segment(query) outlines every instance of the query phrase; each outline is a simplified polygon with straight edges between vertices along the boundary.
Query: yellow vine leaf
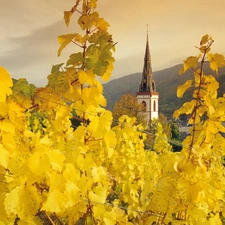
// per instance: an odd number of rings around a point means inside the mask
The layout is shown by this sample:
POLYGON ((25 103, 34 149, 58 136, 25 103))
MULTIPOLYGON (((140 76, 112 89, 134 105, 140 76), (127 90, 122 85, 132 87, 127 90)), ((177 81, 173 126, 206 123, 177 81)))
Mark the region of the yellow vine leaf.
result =
POLYGON ((190 68, 197 68, 198 66, 198 57, 191 56, 189 57, 184 61, 183 68, 180 69, 179 73, 180 75, 184 73, 184 72, 190 68))
POLYGON ((208 98, 208 96, 205 96, 204 98, 206 106, 208 107, 208 111, 209 115, 211 115, 215 113, 215 109, 212 105, 208 98))
POLYGON ((93 85, 94 84, 96 75, 93 73, 93 70, 87 70, 86 73, 87 74, 86 79, 86 83, 90 85, 93 85))
POLYGON ((94 191, 90 191, 89 194, 89 198, 92 202, 105 203, 107 195, 107 189, 105 188, 100 184, 99 184, 92 190, 94 191))
POLYGON ((186 90, 192 86, 192 80, 187 80, 184 84, 179 86, 177 90, 177 95, 179 98, 183 98, 182 97, 186 90))
POLYGON ((63 163, 65 159, 65 156, 58 150, 50 150, 49 154, 50 162, 51 165, 53 169, 59 172, 61 172, 63 167, 63 163))
POLYGON ((76 34, 70 34, 62 35, 58 37, 58 41, 61 46, 60 47, 58 50, 58 56, 60 56, 62 51, 68 44, 72 42, 74 38, 78 36, 78 34, 74 33, 76 34))
POLYGON ((87 76, 86 72, 82 70, 79 70, 78 73, 78 79, 80 83, 80 84, 84 84, 87 76))
POLYGON ((55 212, 57 213, 62 211, 66 208, 67 204, 67 199, 66 199, 64 194, 61 190, 55 189, 51 192, 50 192, 47 198, 47 200, 44 205, 43 204, 42 210, 44 210, 48 212, 55 212))
POLYGON ((73 15, 73 11, 64 11, 64 19, 67 26, 68 28, 72 15, 73 15))
POLYGON ((18 209, 20 204, 19 199, 20 194, 21 186, 19 186, 15 187, 12 191, 11 189, 11 192, 6 194, 5 203, 4 201, 5 207, 5 211, 6 209, 7 214, 14 213, 12 214, 16 214, 18 213, 18 209))
POLYGON ((0 145, 0 156, 1 154, 0 161, 0 165, 4 167, 5 168, 7 168, 8 163, 10 154, 9 153, 1 143, 0 145))
POLYGON ((224 56, 222 54, 214 53, 216 54, 208 53, 208 59, 210 63, 210 68, 218 74, 218 68, 220 68, 224 66, 225 66, 224 56))
POLYGON ((96 204, 94 208, 93 207, 93 211, 95 218, 99 218, 100 216, 100 218, 104 217, 105 207, 104 205, 100 204, 96 204))
POLYGON ((7 115, 8 111, 8 105, 4 102, 0 102, 0 114, 3 118, 4 117, 7 115))
POLYGON ((213 93, 219 88, 219 84, 216 80, 212 82, 208 85, 207 91, 213 93))
POLYGON ((107 82, 109 79, 113 70, 114 66, 113 67, 113 62, 112 61, 108 61, 109 63, 107 70, 101 77, 104 82, 107 82))
MULTIPOLYGON (((19 185, 14 188, 8 193, 6 195, 5 202, 4 200, 5 209, 8 215, 16 215, 23 221, 32 221, 37 211, 40 206, 40 198, 36 191, 35 187, 28 184, 24 185, 19 185)), ((31 224, 33 223, 29 223, 27 224, 31 224)))
POLYGON ((115 132, 114 132, 111 130, 109 130, 106 134, 104 138, 105 143, 107 147, 108 153, 108 158, 112 158, 111 157, 114 151, 114 147, 116 146, 117 141, 115 132))
POLYGON ((109 23, 104 20, 104 18, 100 18, 99 20, 98 29, 102 31, 106 32, 109 26, 109 23))
POLYGON ((13 133, 14 131, 15 133, 15 127, 13 123, 9 120, 7 119, 3 119, 5 120, 0 121, 0 130, 7 132, 13 133))
POLYGON ((46 171, 48 171, 50 167, 50 163, 49 158, 46 154, 44 155, 38 152, 35 152, 35 153, 31 155, 28 161, 28 167, 33 174, 36 175, 40 175, 46 173, 46 171))
POLYGON ((94 8, 92 9, 96 8, 97 4, 97 0, 90 0, 88 3, 88 8, 94 8))
POLYGON ((80 178, 80 171, 76 168, 75 167, 73 164, 69 163, 68 162, 65 166, 65 168, 63 172, 64 179, 68 182, 78 182, 78 181, 80 178))
POLYGON ((200 42, 200 44, 201 46, 207 43, 209 39, 209 35, 207 34, 203 36, 200 42))
POLYGON ((20 105, 15 102, 11 102, 9 105, 9 109, 8 113, 9 117, 10 120, 19 131, 22 132, 25 130, 26 117, 24 111, 26 110, 21 107, 20 106, 20 105))
POLYGON ((218 214, 217 212, 214 216, 213 214, 209 220, 209 225, 222 225, 223 224, 220 218, 219 212, 218 214))
POLYGON ((5 102, 6 98, 6 96, 8 96, 12 94, 12 92, 11 87, 13 86, 12 77, 11 79, 10 75, 7 70, 0 66, 0 91, 1 89, 0 94, 0 102, 5 102))
POLYGON ((69 207, 73 206, 79 202, 80 198, 80 190, 74 182, 67 182, 66 185, 66 189, 65 193, 68 197, 68 201, 67 204, 69 207))
POLYGON ((64 11, 64 19, 67 26, 69 26, 70 21, 73 14, 76 10, 80 2, 80 0, 76 0, 76 4, 74 5, 70 11, 64 11))
POLYGON ((105 212, 104 217, 103 219, 106 225, 112 225, 116 224, 117 220, 116 222, 116 215, 114 211, 109 211, 111 212, 105 212))

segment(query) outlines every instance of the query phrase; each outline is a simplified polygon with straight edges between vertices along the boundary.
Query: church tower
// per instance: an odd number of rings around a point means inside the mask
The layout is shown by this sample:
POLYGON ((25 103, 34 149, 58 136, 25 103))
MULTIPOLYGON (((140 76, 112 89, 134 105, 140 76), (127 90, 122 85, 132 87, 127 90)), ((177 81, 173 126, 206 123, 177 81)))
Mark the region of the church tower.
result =
POLYGON ((151 59, 149 47, 148 34, 147 35, 146 49, 145 51, 144 64, 141 82, 139 86, 139 90, 136 94, 138 102, 138 103, 142 103, 144 106, 143 114, 146 119, 148 125, 150 125, 150 121, 154 119, 154 118, 158 118, 159 113, 158 110, 159 93, 156 91, 156 87, 155 82, 153 79, 151 61, 151 59))

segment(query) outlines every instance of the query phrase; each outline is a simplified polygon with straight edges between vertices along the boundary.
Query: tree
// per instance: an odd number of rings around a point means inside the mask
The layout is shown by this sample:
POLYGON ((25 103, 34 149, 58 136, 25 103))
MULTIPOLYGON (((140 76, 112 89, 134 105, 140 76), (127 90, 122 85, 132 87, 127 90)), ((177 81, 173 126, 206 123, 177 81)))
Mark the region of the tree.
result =
POLYGON ((160 113, 159 116, 158 121, 162 124, 163 130, 166 135, 168 139, 171 139, 172 136, 170 123, 167 119, 167 118, 164 114, 160 113))
POLYGON ((172 134, 171 138, 170 143, 172 146, 173 151, 181 151, 182 147, 181 138, 180 132, 176 124, 172 122, 170 122, 171 136, 172 134))
POLYGON ((144 110, 144 105, 139 103, 138 102, 136 96, 129 94, 124 94, 126 95, 122 95, 119 100, 115 102, 112 112, 114 120, 117 121, 121 116, 126 115, 130 117, 136 117, 138 123, 146 124, 145 119, 145 118, 142 113, 144 110))

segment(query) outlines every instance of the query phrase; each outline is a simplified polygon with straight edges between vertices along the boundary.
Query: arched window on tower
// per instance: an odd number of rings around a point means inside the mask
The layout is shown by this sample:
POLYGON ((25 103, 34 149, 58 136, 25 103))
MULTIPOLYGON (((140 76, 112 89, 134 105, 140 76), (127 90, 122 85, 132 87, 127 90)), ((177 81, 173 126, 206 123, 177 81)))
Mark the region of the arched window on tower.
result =
POLYGON ((142 106, 142 111, 146 111, 146 102, 145 101, 141 101, 143 102, 141 103, 143 107, 142 106))
POLYGON ((143 90, 146 91, 146 80, 144 80, 143 86, 143 90))
POLYGON ((154 99, 153 106, 153 111, 156 111, 156 101, 154 99))

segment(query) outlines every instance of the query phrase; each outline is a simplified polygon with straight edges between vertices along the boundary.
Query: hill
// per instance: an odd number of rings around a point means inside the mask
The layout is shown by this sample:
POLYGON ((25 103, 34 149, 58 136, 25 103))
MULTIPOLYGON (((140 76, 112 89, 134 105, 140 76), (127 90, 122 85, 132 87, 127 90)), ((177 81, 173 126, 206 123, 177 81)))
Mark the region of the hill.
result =
MULTIPOLYGON (((181 64, 168 68, 159 71, 153 72, 153 77, 156 83, 156 88, 160 95, 159 108, 160 112, 170 117, 174 111, 182 105, 182 104, 190 99, 192 94, 190 89, 181 99, 176 97, 176 91, 178 86, 184 83, 189 79, 193 79, 193 71, 188 71, 182 75, 179 75, 179 71, 182 66, 181 64)), ((111 110, 114 104, 122 95, 127 94, 131 94, 135 95, 138 90, 141 79, 142 73, 136 73, 134 74, 128 75, 111 81, 103 85, 104 87, 104 94, 107 100, 107 108, 111 110)), ((209 65, 206 65, 204 70, 205 74, 210 74, 214 75, 220 84, 220 88, 218 92, 221 97, 225 91, 225 68, 219 69, 219 75, 217 75, 210 70, 209 65)))

